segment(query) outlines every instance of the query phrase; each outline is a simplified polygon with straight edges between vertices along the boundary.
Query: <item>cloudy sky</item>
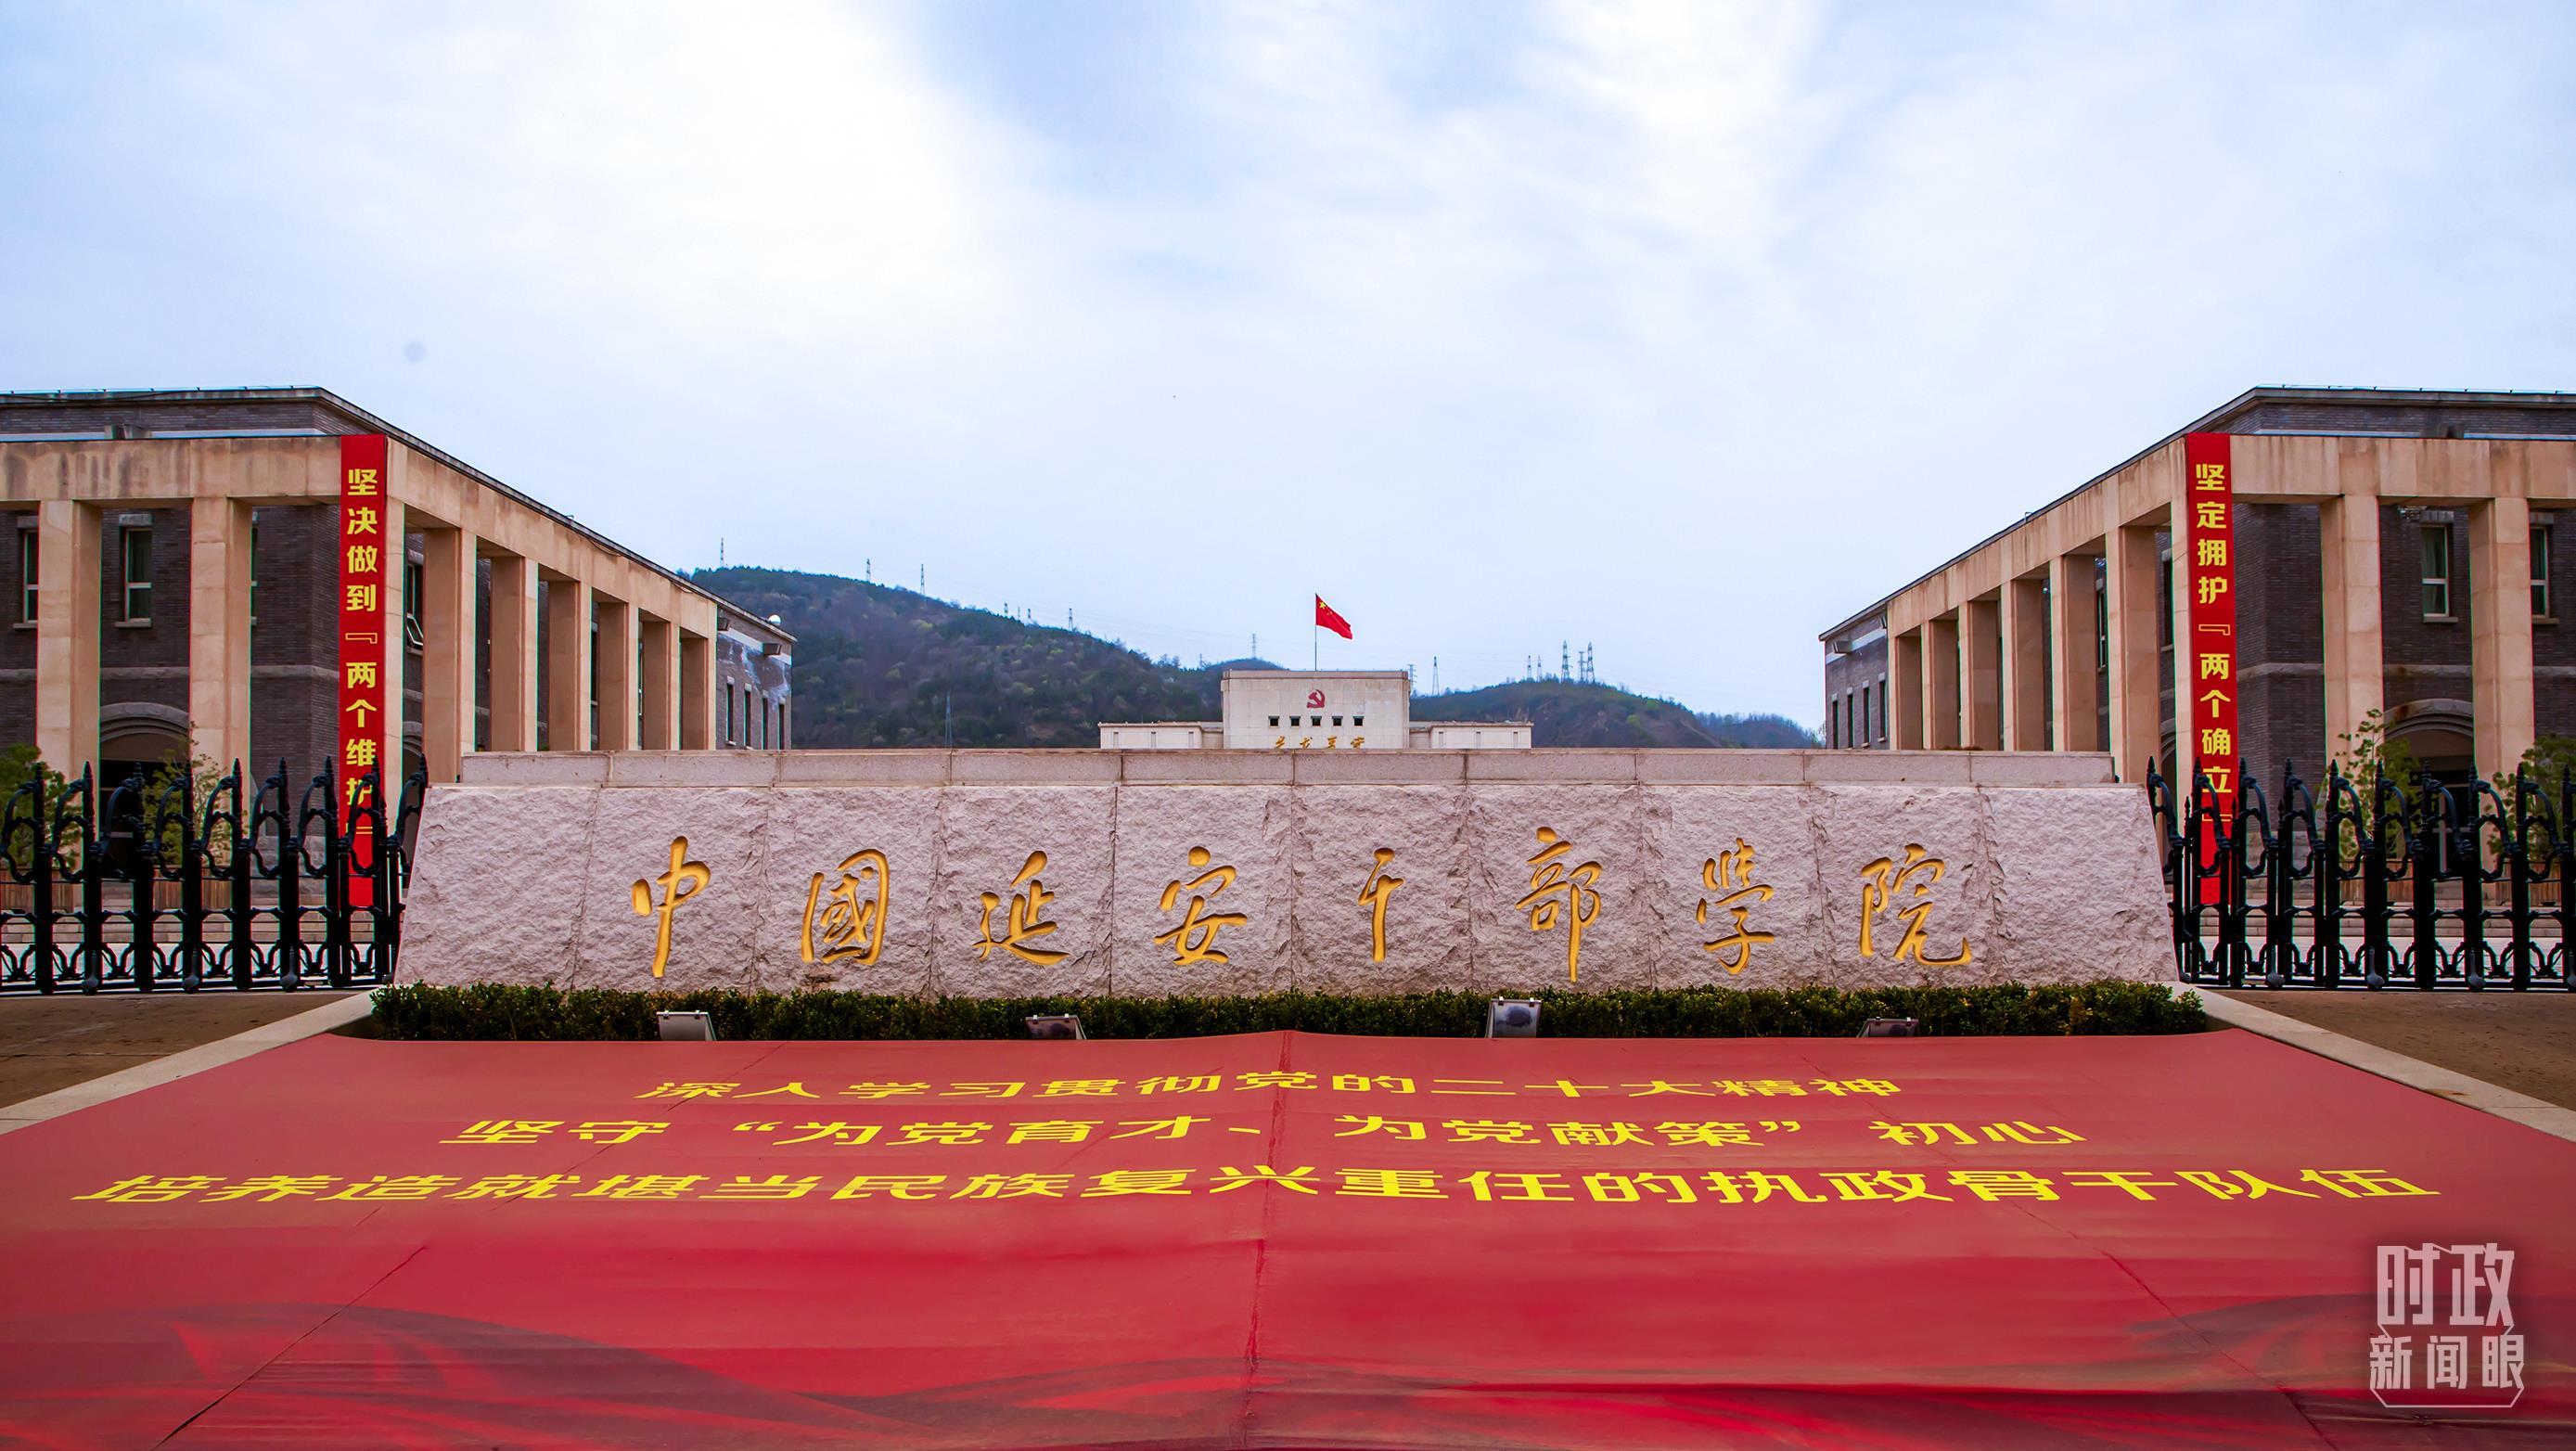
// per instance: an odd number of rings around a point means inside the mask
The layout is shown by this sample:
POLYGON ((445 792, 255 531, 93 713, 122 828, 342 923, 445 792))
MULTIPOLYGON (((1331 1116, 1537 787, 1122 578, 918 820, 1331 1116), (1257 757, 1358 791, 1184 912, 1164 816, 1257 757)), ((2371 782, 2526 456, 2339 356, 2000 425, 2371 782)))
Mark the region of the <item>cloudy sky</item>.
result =
POLYGON ((2576 389, 2576 5, 1991 5, 939 3, 0 7, 0 389, 321 384, 668 564, 753 563, 875 576, 1193 659, 1263 653, 1302 664, 1315 591, 1359 627, 1327 665, 1439 667, 1444 687, 1492 682, 1591 642, 1605 678, 1702 707, 1820 717, 1818 631, 2252 384, 2576 389))

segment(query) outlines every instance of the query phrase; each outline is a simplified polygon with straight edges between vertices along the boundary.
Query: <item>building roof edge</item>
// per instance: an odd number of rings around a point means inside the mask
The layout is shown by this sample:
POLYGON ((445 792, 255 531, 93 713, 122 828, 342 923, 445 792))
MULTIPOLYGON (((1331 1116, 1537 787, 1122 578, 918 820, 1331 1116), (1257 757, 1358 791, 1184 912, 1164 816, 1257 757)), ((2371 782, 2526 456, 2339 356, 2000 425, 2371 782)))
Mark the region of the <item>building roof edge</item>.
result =
POLYGON ((2504 406, 2538 404, 2576 408, 2576 393, 2451 390, 2420 390, 2313 386, 2257 385, 2013 520, 1845 617, 1816 637, 1824 643, 1872 616, 1879 614, 1899 595, 1936 576, 2026 524, 2191 433, 2204 431, 2212 424, 2259 401, 2319 401, 2504 406))
POLYGON ((559 523, 600 546, 628 558, 735 615, 751 618, 794 643, 793 634, 736 602, 704 587, 680 572, 630 548, 403 429, 317 384, 223 389, 114 389, 0 392, 0 406, 37 403, 102 404, 166 401, 219 402, 276 402, 308 400, 339 413, 366 432, 380 433, 559 523))

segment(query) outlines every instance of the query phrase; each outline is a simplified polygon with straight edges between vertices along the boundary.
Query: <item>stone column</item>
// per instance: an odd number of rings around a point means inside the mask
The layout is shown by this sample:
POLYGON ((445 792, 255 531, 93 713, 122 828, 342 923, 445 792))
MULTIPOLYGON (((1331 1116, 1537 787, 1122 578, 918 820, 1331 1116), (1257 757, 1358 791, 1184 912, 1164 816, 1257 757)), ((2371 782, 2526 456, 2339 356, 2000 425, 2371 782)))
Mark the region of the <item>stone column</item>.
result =
POLYGON ((597 749, 608 751, 632 750, 636 745, 638 718, 638 681, 637 608, 627 601, 601 597, 596 602, 597 635, 598 721, 597 749))
POLYGON ((710 637, 680 630, 679 649, 679 748, 685 750, 709 750, 715 742, 715 717, 717 694, 715 676, 716 653, 710 637))
POLYGON ((251 505, 222 497, 200 497, 191 502, 190 527, 188 695, 192 754, 225 767, 249 763, 251 660, 250 655, 251 505))
POLYGON ((537 747, 538 619, 539 573, 534 561, 524 556, 497 554, 491 557, 489 748, 495 751, 534 751, 537 747))
POLYGON ((2491 780, 2514 769, 2535 740, 2534 652, 2530 590, 2531 576, 2529 506, 2522 497, 2502 497, 2473 503, 2469 509, 2473 707, 2475 762, 2480 775, 2491 780))
POLYGON ((2154 524, 2135 524, 2114 529, 2108 554, 2107 591, 2109 678, 2107 684, 2110 749, 2119 780, 2142 783, 2149 765, 2158 763, 2161 743, 2158 557, 2154 524))
POLYGON ((98 747, 101 551, 102 519, 97 508, 72 500, 48 500, 39 505, 35 728, 38 752, 48 765, 74 778, 95 761, 98 747))
POLYGON ((548 692, 545 707, 548 747, 557 751, 591 750, 590 717, 592 595, 586 581, 557 577, 546 582, 545 599, 548 692))
POLYGON ((2046 727, 2049 700, 2045 622, 2046 604, 2043 576, 2035 575, 2006 581, 2001 598, 2001 649, 2003 724, 2003 749, 2036 752, 2047 748, 2046 727))
POLYGON ((670 620, 645 616, 641 628, 642 652, 640 689, 643 709, 642 749, 668 751, 677 747, 680 705, 678 691, 678 645, 676 625, 670 620))
POLYGON ((1989 597, 1967 601, 1960 611, 1960 658, 1962 705, 1961 745, 1967 749, 1998 750, 2004 748, 2001 712, 2002 690, 2000 658, 2000 598, 1989 597))
MULTIPOLYGON (((2322 499, 2320 510, 2326 749, 2331 757, 2349 749, 2347 739, 2368 716, 2383 709, 2384 697, 2380 500, 2374 494, 2348 494, 2322 499)), ((2314 779, 2322 781, 2324 763, 2296 763, 2314 779)))
MULTIPOLYGON (((2176 644, 2173 652, 2174 722, 2175 735, 2174 778, 2178 785, 2191 783, 2198 768, 2198 737, 2192 726, 2194 704, 2192 694, 2193 676, 2190 664, 2190 643, 2194 638, 2191 614, 2193 606, 2186 532, 2178 526, 2172 537, 2171 557, 2166 567, 2171 570, 2170 597, 2171 608, 2170 637, 2176 644)), ((2190 505, 2187 499, 2175 510, 2174 519, 2182 521, 2190 505)), ((2160 655, 2156 681, 2160 692, 2166 678, 2160 655)), ((2158 730, 2161 735, 2161 706, 2158 730)))
POLYGON ((1923 631, 1919 628, 1890 636, 1889 706, 1889 742, 1891 750, 1925 750, 1924 701, 1923 631))
POLYGON ((460 778, 462 756, 475 750, 478 622, 476 580, 477 542, 473 534, 453 528, 424 528, 424 597, 420 607, 423 636, 423 754, 432 782, 453 782, 460 778))
POLYGON ((2051 635, 2050 709, 2056 750, 2102 751, 2095 715, 2099 699, 2095 597, 2095 555, 2088 552, 2060 556, 2050 561, 2049 607, 2052 612, 2051 635))
POLYGON ((1927 749, 1958 749, 1960 745, 1959 619, 1956 613, 1933 618, 1925 623, 1922 668, 1924 707, 1925 743, 1927 749))

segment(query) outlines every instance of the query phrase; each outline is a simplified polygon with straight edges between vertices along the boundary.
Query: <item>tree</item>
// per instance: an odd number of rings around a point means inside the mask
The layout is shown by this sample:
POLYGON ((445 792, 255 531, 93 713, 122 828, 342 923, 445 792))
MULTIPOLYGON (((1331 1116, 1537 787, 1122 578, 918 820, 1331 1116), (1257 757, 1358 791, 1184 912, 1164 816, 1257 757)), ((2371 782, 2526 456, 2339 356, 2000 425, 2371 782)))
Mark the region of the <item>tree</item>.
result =
MULTIPOLYGON (((2392 813, 2385 824, 2382 847, 2393 855, 2404 853, 2404 827, 2419 805, 2423 779, 2421 763, 2406 742, 2388 739, 2382 712, 2373 710, 2349 733, 2342 736, 2343 748, 2334 754, 2330 764, 2353 788, 2362 820, 2372 819, 2383 781, 2387 785, 2392 813)), ((2339 845, 2348 859, 2357 853, 2359 823, 2346 823, 2339 845)))

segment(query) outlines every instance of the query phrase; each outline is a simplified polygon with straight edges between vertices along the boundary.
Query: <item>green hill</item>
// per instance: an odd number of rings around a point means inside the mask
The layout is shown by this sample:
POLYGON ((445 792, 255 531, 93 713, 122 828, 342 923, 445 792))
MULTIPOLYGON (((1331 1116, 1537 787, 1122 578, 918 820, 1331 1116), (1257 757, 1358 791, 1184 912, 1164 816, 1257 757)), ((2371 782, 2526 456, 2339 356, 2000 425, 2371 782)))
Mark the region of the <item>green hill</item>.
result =
MULTIPOLYGON (((1227 668, 1279 668, 1263 660, 1231 660, 1193 669, 1168 658, 1159 661, 1079 631, 1029 624, 991 612, 954 606, 906 589, 828 575, 742 567, 694 572, 694 581, 760 616, 776 614, 795 635, 795 742, 810 748, 930 747, 1085 747, 1097 744, 1099 723, 1217 719, 1220 680, 1227 668)), ((1536 746, 1693 747, 1813 743, 1801 728, 1775 717, 1698 717, 1682 706, 1599 685, 1557 680, 1534 680, 1417 698, 1413 715, 1422 720, 1529 720, 1536 746), (1773 726, 1798 733, 1796 741, 1747 738, 1777 734, 1773 726)))
POLYGON ((1807 727, 1785 717, 1774 714, 1725 714, 1702 712, 1695 718, 1723 746, 1739 748, 1812 748, 1822 744, 1816 734, 1807 727))
POLYGON ((1412 711, 1416 720, 1525 720, 1531 723, 1533 744, 1542 747, 1659 747, 1710 748, 1721 744, 1686 707, 1625 692, 1606 685, 1556 679, 1535 679, 1417 698, 1412 711))
POLYGON ((695 571, 693 580, 761 616, 776 614, 796 637, 794 681, 796 743, 811 748, 934 747, 1096 747, 1103 722, 1216 719, 1218 667, 1200 671, 1162 662, 1081 632, 1022 623, 992 612, 953 606, 908 590, 834 576, 755 568, 695 571))

